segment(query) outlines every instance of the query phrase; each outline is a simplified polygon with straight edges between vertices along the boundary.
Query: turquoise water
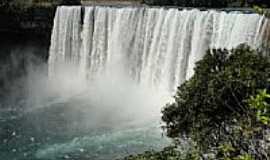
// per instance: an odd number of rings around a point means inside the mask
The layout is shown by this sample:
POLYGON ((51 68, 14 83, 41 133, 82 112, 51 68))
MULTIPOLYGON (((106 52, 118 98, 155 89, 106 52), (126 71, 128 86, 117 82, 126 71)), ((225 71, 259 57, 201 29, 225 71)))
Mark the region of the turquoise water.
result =
MULTIPOLYGON (((61 75, 60 81, 53 82, 49 83, 47 77, 47 64, 42 61, 38 58, 33 60, 33 64, 29 62, 27 73, 17 77, 13 75, 21 70, 21 61, 28 63, 28 58, 34 57, 35 53, 45 54, 45 50, 31 43, 27 44, 21 42, 13 46, 5 46, 5 44, 0 45, 1 53, 7 48, 7 54, 15 53, 10 59, 15 56, 14 64, 5 66, 3 63, 6 59, 1 59, 2 68, 0 77, 0 160, 60 160, 64 159, 83 160, 111 160, 135 153, 139 153, 151 149, 160 149, 168 144, 169 140, 162 136, 160 120, 160 109, 163 105, 158 102, 164 96, 156 97, 158 92, 148 93, 145 88, 140 89, 136 86, 131 85, 124 80, 115 79, 116 83, 110 81, 112 76, 103 78, 98 83, 83 85, 75 80, 70 82, 69 80, 78 77, 61 75), (91 92, 81 96, 85 88, 89 89, 91 92), (2 73, 2 69, 6 69, 6 74, 2 73), (10 77, 14 77, 12 81, 10 77)), ((6 62, 8 64, 12 62, 11 60, 6 62)))
POLYGON ((1 110, 0 115, 0 157, 4 160, 48 160, 75 159, 82 160, 86 159, 95 160, 108 160, 120 158, 129 154, 140 153, 146 150, 153 149, 157 150, 167 145, 170 141, 162 136, 162 132, 158 119, 154 119, 145 121, 136 121, 124 118, 113 121, 111 116, 106 122, 106 116, 95 111, 97 110, 89 105, 87 110, 73 106, 78 102, 74 101, 70 102, 53 104, 51 106, 25 112, 24 106, 17 105, 16 107, 1 107, 6 109, 1 110), (98 121, 96 117, 101 117, 98 121))

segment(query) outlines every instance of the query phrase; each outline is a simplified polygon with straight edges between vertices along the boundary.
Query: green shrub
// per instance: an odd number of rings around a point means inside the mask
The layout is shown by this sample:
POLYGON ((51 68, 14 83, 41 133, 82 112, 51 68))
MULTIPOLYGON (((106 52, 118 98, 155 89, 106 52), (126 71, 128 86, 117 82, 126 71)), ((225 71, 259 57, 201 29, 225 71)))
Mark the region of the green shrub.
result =
POLYGON ((250 115, 254 115, 253 110, 248 106, 246 101, 251 95, 255 95, 257 90, 266 88, 269 84, 270 72, 270 63, 269 59, 264 57, 260 54, 246 46, 243 45, 230 51, 217 49, 217 50, 208 51, 204 58, 197 63, 194 76, 179 87, 176 95, 175 96, 175 103, 169 104, 162 111, 163 114, 162 119, 165 123, 164 129, 165 128, 168 136, 176 139, 185 136, 192 138, 203 149, 207 149, 212 146, 219 146, 222 142, 234 137, 228 137, 233 131, 230 126, 237 126, 241 121, 246 122, 246 120, 250 119, 250 115))
POLYGON ((256 96, 250 96, 252 97, 248 100, 249 106, 255 110, 257 119, 259 121, 265 125, 270 125, 270 104, 266 101, 270 99, 270 94, 268 94, 266 89, 263 89, 265 90, 261 90, 256 96))
POLYGON ((195 73, 193 77, 180 86, 175 96, 175 102, 170 104, 166 105, 162 112, 163 114, 162 119, 165 123, 164 129, 166 130, 168 136, 174 139, 177 147, 169 147, 159 152, 151 151, 135 156, 128 156, 125 160, 189 160, 205 159, 210 160, 264 160, 270 158, 270 96, 265 88, 269 88, 270 72, 270 62, 269 57, 265 57, 260 52, 256 51, 245 45, 242 45, 230 51, 217 49, 208 51, 204 58, 196 64, 195 73), (188 140, 189 149, 187 151, 181 151, 181 142, 188 140))

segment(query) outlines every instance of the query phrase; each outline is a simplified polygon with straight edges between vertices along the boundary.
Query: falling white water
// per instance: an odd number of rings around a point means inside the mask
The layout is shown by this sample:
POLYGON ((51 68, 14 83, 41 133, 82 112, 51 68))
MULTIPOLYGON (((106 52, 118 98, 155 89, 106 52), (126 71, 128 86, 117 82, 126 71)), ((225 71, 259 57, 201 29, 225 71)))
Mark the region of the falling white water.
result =
POLYGON ((117 76, 121 75, 137 83, 138 85, 169 92, 173 92, 179 84, 192 76, 195 62, 201 59, 208 48, 225 48, 230 49, 240 44, 245 43, 254 48, 258 48, 263 44, 265 39, 266 29, 269 24, 266 18, 257 14, 246 14, 238 12, 209 11, 169 9, 159 8, 142 8, 130 7, 120 8, 95 6, 97 7, 85 7, 83 23, 81 20, 81 7, 60 7, 57 9, 52 36, 49 63, 49 71, 50 77, 56 76, 58 67, 62 65, 72 64, 75 68, 74 77, 81 77, 91 79, 95 79, 102 74, 106 74, 109 81, 118 80, 117 76))
POLYGON ((157 8, 129 7, 120 8, 99 6, 91 7, 70 6, 68 7, 62 6, 57 8, 51 40, 49 60, 49 82, 45 77, 37 75, 37 85, 34 80, 30 82, 30 105, 29 115, 42 112, 43 121, 53 122, 52 126, 58 129, 50 131, 50 124, 41 125, 37 122, 33 121, 38 127, 49 131, 57 136, 74 135, 71 139, 51 141, 37 149, 35 155, 36 159, 57 159, 61 157, 74 158, 68 155, 84 155, 93 159, 116 159, 127 154, 139 153, 145 150, 154 149, 158 150, 168 145, 170 141, 164 137, 162 139, 159 120, 161 107, 170 100, 178 85, 192 76, 195 62, 201 59, 208 48, 225 48, 230 49, 245 42, 253 48, 259 48, 267 46, 270 33, 268 19, 257 14, 246 14, 239 12, 206 11, 157 8), (39 79, 46 80, 40 82, 39 79))
POLYGON ((54 28, 52 32, 51 41, 49 61, 49 71, 50 77, 56 76, 59 71, 59 69, 67 64, 74 65, 79 65, 83 60, 83 56, 80 55, 81 41, 80 32, 81 34, 81 7, 59 7, 56 12, 55 18, 54 21, 54 28))

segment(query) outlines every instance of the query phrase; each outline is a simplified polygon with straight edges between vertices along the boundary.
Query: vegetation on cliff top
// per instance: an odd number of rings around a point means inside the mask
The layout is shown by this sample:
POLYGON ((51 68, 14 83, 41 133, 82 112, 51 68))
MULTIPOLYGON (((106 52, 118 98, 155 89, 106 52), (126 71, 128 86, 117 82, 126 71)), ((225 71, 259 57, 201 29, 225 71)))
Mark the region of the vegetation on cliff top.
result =
MULTIPOLYGON (((218 7, 216 8, 225 7, 253 7, 254 5, 264 7, 270 7, 270 1, 266 0, 114 0, 117 1, 135 1, 150 5, 169 5, 185 7, 208 7, 213 8, 218 7)), ((91 2, 92 1, 101 1, 106 2, 106 0, 22 0, 2 0, 0 3, 0 8, 3 7, 17 7, 21 8, 38 7, 42 6, 43 7, 48 7, 55 6, 60 4, 69 5, 76 5, 81 4, 81 1, 87 2, 87 1, 91 2)), ((107 0, 108 2, 111 0, 107 0)))
POLYGON ((266 0, 145 0, 142 2, 151 5, 173 5, 185 7, 209 7, 213 8, 230 7, 251 7, 255 5, 266 7, 270 7, 270 1, 266 0))

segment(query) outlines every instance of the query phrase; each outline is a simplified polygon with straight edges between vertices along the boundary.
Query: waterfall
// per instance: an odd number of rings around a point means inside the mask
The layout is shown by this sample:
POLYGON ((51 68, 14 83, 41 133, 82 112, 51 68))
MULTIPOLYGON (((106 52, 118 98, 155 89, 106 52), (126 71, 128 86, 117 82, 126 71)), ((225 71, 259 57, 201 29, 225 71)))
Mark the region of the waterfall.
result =
POLYGON ((80 56, 81 39, 80 35, 81 31, 81 7, 59 7, 56 12, 55 18, 54 21, 54 28, 52 32, 51 41, 49 60, 49 76, 53 76, 59 71, 57 70, 63 66, 61 65, 68 64, 80 64, 80 61, 82 61, 81 54, 80 56))
POLYGON ((195 62, 201 59, 208 48, 222 48, 230 49, 240 44, 245 43, 249 45, 253 48, 259 48, 265 41, 266 29, 269 24, 266 17, 256 14, 246 14, 239 12, 229 12, 209 10, 207 11, 201 11, 196 9, 190 10, 179 10, 175 8, 166 9, 162 8, 132 7, 116 7, 96 6, 84 7, 84 16, 82 16, 82 7, 67 7, 63 6, 58 8, 55 17, 51 41, 49 61, 49 73, 50 77, 56 76, 59 71, 60 66, 74 65, 74 76, 90 79, 94 79, 102 74, 107 74, 111 81, 118 74, 124 75, 138 84, 173 92, 179 84, 192 76, 195 62))

